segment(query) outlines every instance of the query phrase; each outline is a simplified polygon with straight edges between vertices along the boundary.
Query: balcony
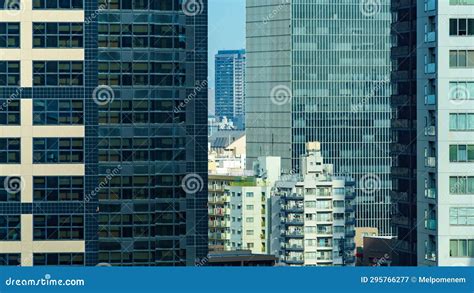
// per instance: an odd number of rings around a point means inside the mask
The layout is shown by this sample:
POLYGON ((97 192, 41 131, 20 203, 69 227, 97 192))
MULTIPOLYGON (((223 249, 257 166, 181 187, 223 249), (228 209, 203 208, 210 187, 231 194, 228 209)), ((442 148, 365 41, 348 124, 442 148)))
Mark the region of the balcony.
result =
POLYGON ((425 98, 425 105, 436 105, 436 95, 432 94, 433 95, 426 95, 425 98))
POLYGON ((435 219, 429 219, 425 220, 425 228, 429 230, 436 230, 437 224, 437 220, 435 219))
POLYGON ((436 188, 430 188, 425 190, 425 197, 431 199, 436 199, 437 196, 437 192, 436 188))
POLYGON ((436 40, 436 32, 427 32, 429 33, 425 33, 425 41, 426 43, 435 42, 436 40))
POLYGON ((436 136, 436 127, 434 126, 429 126, 425 127, 425 136, 436 136))
POLYGON ((432 11, 434 11, 436 8, 436 0, 425 0, 425 12, 432 11))
POLYGON ((436 261, 437 257, 437 256, 435 251, 429 251, 425 253, 425 259, 431 261, 436 261))
POLYGON ((425 65, 425 74, 432 74, 436 73, 436 63, 430 63, 425 65))
POLYGON ((345 233, 346 237, 351 238, 355 237, 355 231, 353 230, 347 230, 345 233))
POLYGON ((426 157, 425 160, 425 167, 435 168, 436 166, 436 157, 426 157))
POLYGON ((285 231, 285 233, 283 233, 284 236, 288 238, 303 238, 304 236, 303 232, 301 231, 295 231, 291 232, 289 231, 285 231))

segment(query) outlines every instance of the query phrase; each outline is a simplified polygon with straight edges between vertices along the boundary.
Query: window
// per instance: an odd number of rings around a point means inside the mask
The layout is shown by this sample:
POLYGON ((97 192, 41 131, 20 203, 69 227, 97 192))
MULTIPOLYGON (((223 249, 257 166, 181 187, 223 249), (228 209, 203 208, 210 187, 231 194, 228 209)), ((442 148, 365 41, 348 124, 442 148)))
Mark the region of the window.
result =
POLYGON ((448 0, 450 1, 449 4, 452 5, 474 5, 474 0, 448 0))
POLYGON ((450 177, 449 180, 450 190, 450 194, 468 195, 469 194, 474 195, 474 177, 460 176, 462 177, 450 177))
POLYGON ((20 63, 17 61, 0 61, 0 86, 18 86, 20 82, 20 63))
POLYGON ((0 25, 0 48, 19 48, 20 46, 20 23, 10 22, 1 22, 0 25))
POLYGON ((450 19, 450 35, 453 36, 474 36, 474 19, 450 19))
POLYGON ((474 239, 456 239, 454 240, 450 240, 450 257, 474 257, 474 239))
POLYGON ((254 230, 246 230, 246 235, 249 236, 253 236, 254 234, 254 230))
POLYGON ((79 201, 83 200, 84 196, 84 188, 83 190, 84 182, 83 177, 68 177, 51 176, 47 177, 34 177, 33 179, 34 193, 33 197, 34 201, 79 201))
POLYGON ((84 239, 84 217, 81 215, 34 215, 33 220, 34 224, 33 233, 34 240, 80 240, 84 239))
POLYGON ((66 266, 73 265, 84 265, 84 253, 34 253, 33 258, 33 266, 58 266, 68 265, 66 266))
POLYGON ((21 161, 20 138, 0 138, 0 163, 5 164, 19 164, 21 161))
POLYGON ((252 217, 247 217, 246 220, 247 223, 253 223, 254 222, 254 218, 252 217))
POLYGON ((20 216, 14 215, 16 216, 8 215, 2 215, 4 216, 0 216, 0 240, 3 241, 17 241, 21 240, 21 221, 20 216))
POLYGON ((254 248, 254 243, 247 243, 247 248, 250 249, 254 248))
POLYGON ((246 197, 254 197, 254 193, 252 192, 247 192, 246 195, 246 197))
POLYGON ((83 163, 83 138, 33 138, 33 163, 83 163))
POLYGON ((456 81, 454 82, 450 82, 449 87, 449 98, 452 100, 465 100, 469 99, 474 100, 474 82, 456 81))
POLYGON ((254 210, 254 205, 246 205, 246 210, 254 210))
POLYGON ((78 86, 83 85, 83 61, 33 61, 33 82, 34 86, 78 86))
POLYGON ((470 114, 471 113, 458 113, 460 114, 452 113, 454 114, 450 114, 450 130, 453 131, 474 131, 474 113, 470 114))
POLYGON ((84 104, 83 100, 67 100, 45 99, 33 99, 33 125, 83 125, 84 121, 84 104))
POLYGON ((8 176, 10 177, 1 176, 0 179, 0 202, 19 202, 21 199, 21 193, 23 185, 22 186, 23 183, 21 177, 8 176))
POLYGON ((83 23, 33 23, 33 48, 83 48, 83 23))
POLYGON ((0 0, 0 10, 8 9, 9 10, 19 10, 20 8, 20 0, 0 0))
POLYGON ((18 99, 11 99, 16 96, 13 94, 10 99, 6 99, 0 100, 0 125, 20 125, 20 100, 18 99))
POLYGON ((474 145, 450 145, 450 162, 474 162, 474 145))
POLYGON ((474 50, 451 50, 450 53, 450 67, 453 68, 474 68, 474 50))
POLYGON ((21 254, 17 253, 0 253, 0 266, 20 266, 21 264, 21 254))
POLYGON ((33 0, 33 8, 36 9, 82 9, 83 7, 83 0, 33 0))
POLYGON ((474 208, 450 208, 450 225, 457 226, 473 226, 474 224, 474 208))

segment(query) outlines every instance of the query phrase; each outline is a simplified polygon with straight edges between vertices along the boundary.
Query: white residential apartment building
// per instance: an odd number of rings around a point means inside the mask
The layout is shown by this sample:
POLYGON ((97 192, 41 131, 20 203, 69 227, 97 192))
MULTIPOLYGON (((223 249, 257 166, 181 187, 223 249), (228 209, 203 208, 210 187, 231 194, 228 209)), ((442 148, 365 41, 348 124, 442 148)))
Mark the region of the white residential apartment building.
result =
POLYGON ((355 247, 354 240, 355 232, 354 228, 355 222, 353 202, 355 195, 355 182, 348 178, 333 176, 333 166, 329 164, 324 164, 321 152, 320 142, 307 143, 307 153, 301 157, 301 170, 299 174, 284 176, 276 184, 272 195, 271 214, 272 215, 271 252, 280 257, 280 261, 289 265, 322 266, 339 266, 344 265, 351 266, 355 263, 354 253, 355 247))
POLYGON ((250 250, 256 254, 268 253, 269 226, 267 205, 269 201, 272 188, 281 173, 280 158, 276 157, 262 157, 257 160, 252 176, 246 176, 249 172, 244 172, 240 175, 231 175, 209 174, 209 196, 208 200, 209 210, 209 248, 210 252, 221 251, 250 250))
POLYGON ((418 252, 418 265, 427 266, 474 266, 474 0, 428 0, 417 7, 417 50, 418 60, 417 86, 418 170, 417 176, 418 252))

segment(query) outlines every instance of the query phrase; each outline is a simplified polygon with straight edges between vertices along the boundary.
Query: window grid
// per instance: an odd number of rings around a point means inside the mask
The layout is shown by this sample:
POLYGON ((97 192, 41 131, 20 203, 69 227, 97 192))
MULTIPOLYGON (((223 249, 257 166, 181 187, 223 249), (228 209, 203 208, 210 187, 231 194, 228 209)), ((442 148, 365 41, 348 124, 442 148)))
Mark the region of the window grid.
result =
POLYGON ((84 197, 84 178, 76 176, 69 177, 59 176, 39 176, 33 178, 34 190, 33 201, 82 201, 84 197))
POLYGON ((80 240, 84 239, 84 215, 34 215, 33 222, 34 222, 33 235, 33 240, 80 240))
POLYGON ((34 86, 79 86, 83 85, 83 61, 33 61, 33 68, 34 72, 33 77, 33 82, 34 86))
POLYGON ((18 86, 20 81, 20 62, 18 61, 0 61, 0 86, 18 86))
POLYGON ((84 5, 83 0, 33 0, 33 9, 83 9, 84 5))
POLYGON ((84 151, 84 138, 33 138, 33 163, 83 163, 84 151))
POLYGON ((20 44, 20 23, 16 22, 1 22, 0 25, 0 48, 19 48, 20 44))
POLYGON ((21 240, 21 220, 20 216, 16 215, 3 215, 5 216, 0 216, 0 240, 3 241, 17 241, 21 240))
POLYGON ((33 23, 33 48, 83 48, 83 23, 33 23))
POLYGON ((20 138, 0 138, 0 163, 5 164, 19 164, 21 161, 21 159, 20 138))
POLYGON ((84 125, 84 100, 67 100, 45 99, 33 99, 33 125, 84 125))

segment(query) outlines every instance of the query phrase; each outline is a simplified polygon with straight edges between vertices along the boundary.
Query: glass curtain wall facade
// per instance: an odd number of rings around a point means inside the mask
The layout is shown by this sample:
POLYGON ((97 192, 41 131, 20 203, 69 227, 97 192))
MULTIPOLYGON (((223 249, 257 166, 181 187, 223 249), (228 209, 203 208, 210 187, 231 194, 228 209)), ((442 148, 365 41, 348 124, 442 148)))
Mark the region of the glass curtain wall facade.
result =
POLYGON ((99 191, 100 212, 99 233, 99 261, 116 265, 171 266, 194 265, 195 260, 207 256, 207 116, 207 1, 203 1, 197 13, 186 10, 183 1, 127 1, 112 0, 100 2, 104 7, 99 16, 99 84, 111 88, 113 98, 99 107, 99 166, 100 180, 106 186, 99 191), (200 185, 196 190, 183 189, 187 174, 194 177, 200 185))
POLYGON ((0 265, 34 266, 39 265, 95 265, 97 261, 97 200, 89 196, 97 184, 97 156, 96 151, 97 109, 91 95, 97 85, 96 52, 96 24, 88 20, 97 8, 97 2, 93 0, 47 1, 0 1, 0 203, 0 265))
POLYGON ((323 146, 323 156, 334 166, 336 175, 350 175, 356 179, 356 218, 358 227, 378 227, 381 235, 391 235, 390 214, 391 167, 390 146, 390 121, 392 116, 390 104, 391 42, 390 32, 391 20, 389 0, 379 1, 365 5, 365 1, 347 0, 334 2, 322 1, 271 1, 271 6, 248 0, 247 4, 248 58, 247 133, 249 166, 257 155, 283 156, 282 167, 294 171, 299 169, 299 157, 304 153, 305 143, 309 141, 320 141, 323 146))
POLYGON ((393 249, 398 253, 400 265, 416 266, 417 230, 413 228, 417 226, 416 209, 417 198, 416 191, 417 187, 416 176, 416 145, 417 141, 416 122, 416 71, 417 67, 416 60, 417 56, 416 49, 417 45, 416 16, 416 0, 405 1, 397 0, 392 2, 392 14, 393 18, 392 33, 394 40, 391 56, 393 61, 393 71, 391 78, 393 89, 391 100, 391 104, 394 110, 392 120, 392 142, 391 153, 393 158, 392 175, 393 191, 391 195, 393 204, 392 215, 392 223, 397 242, 393 249))

